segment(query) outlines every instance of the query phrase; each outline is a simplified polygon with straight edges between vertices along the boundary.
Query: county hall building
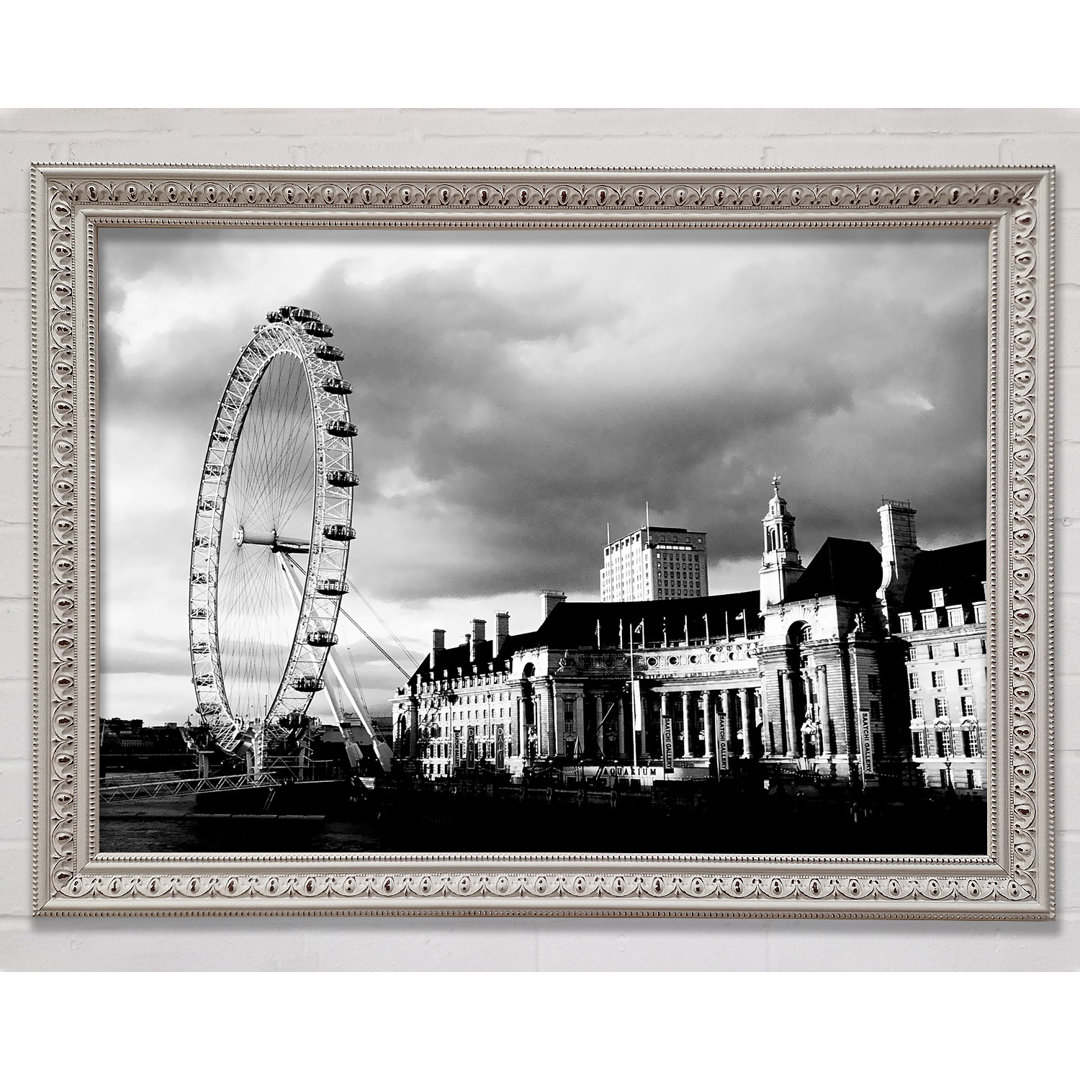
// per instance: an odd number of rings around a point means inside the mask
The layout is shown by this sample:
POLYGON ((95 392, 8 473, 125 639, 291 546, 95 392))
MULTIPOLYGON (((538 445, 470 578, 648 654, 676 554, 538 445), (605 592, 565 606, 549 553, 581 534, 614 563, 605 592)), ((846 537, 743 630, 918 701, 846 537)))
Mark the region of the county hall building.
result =
POLYGON ((537 629, 511 635, 507 613, 497 613, 492 637, 484 620, 474 620, 464 642, 447 646, 444 630, 433 630, 431 651, 393 700, 395 751, 429 779, 447 778, 464 769, 503 772, 517 778, 538 762, 569 765, 639 781, 722 777, 751 760, 781 771, 817 771, 844 782, 873 784, 885 776, 935 787, 981 790, 986 776, 986 666, 985 541, 922 552, 916 543, 915 510, 907 503, 887 499, 879 509, 881 548, 865 540, 829 537, 805 566, 796 545, 795 521, 775 481, 762 526, 762 560, 756 589, 713 596, 704 593, 705 534, 678 529, 643 529, 605 547, 602 602, 574 603, 558 592, 543 592, 537 629))

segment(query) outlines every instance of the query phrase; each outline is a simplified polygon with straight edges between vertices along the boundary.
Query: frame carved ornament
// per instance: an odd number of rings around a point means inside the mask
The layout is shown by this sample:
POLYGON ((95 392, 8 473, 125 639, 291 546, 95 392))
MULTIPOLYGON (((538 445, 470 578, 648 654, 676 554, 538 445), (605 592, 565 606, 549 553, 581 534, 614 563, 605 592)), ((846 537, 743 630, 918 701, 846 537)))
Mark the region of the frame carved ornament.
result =
POLYGON ((1054 913, 1052 678, 1053 618, 1053 170, 1033 167, 714 171, 640 170, 489 170, 50 165, 33 168, 33 288, 35 547, 35 683, 34 911, 43 915, 244 914, 744 916, 1045 919, 1054 913), (987 230, 990 245, 988 423, 988 855, 965 857, 621 855, 103 855, 97 852, 97 628, 96 229, 108 225, 358 228, 860 228, 975 227, 987 230))

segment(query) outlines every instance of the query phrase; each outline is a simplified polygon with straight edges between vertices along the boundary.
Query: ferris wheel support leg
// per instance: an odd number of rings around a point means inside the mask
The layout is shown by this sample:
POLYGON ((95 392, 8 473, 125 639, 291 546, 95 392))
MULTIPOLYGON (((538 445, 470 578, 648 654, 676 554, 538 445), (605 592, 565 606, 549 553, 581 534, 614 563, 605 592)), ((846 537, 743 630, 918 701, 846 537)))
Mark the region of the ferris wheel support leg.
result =
MULTIPOLYGON (((360 755, 351 731, 351 726, 345 717, 342 699, 359 721, 383 770, 389 773, 393 754, 355 698, 332 653, 327 651, 326 666, 331 676, 326 682, 325 688, 336 723, 341 733, 351 764, 358 764, 360 755)), ((301 570, 286 556, 279 556, 288 582, 298 598, 302 589, 298 578, 301 570)))

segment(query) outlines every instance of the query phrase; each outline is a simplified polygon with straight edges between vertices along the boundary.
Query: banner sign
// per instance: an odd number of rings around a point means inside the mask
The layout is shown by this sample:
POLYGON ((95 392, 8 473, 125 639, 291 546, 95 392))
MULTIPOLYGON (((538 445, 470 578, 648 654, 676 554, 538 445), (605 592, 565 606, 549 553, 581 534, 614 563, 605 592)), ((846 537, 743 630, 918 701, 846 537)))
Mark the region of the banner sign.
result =
POLYGON ((672 719, 669 715, 662 718, 662 755, 665 770, 673 769, 674 765, 673 740, 672 719))
POLYGON ((875 766, 873 756, 873 743, 870 724, 870 714, 868 710, 860 710, 860 721, 862 740, 863 772, 867 776, 875 775, 875 766))

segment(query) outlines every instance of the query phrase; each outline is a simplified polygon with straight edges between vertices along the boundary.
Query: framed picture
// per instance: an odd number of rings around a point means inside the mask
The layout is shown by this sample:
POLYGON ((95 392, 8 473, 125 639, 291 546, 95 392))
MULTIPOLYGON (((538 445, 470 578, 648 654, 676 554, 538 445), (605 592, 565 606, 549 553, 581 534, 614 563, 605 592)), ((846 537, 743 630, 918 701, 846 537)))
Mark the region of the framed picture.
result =
POLYGON ((1052 529, 1053 170, 1033 167, 737 171, 331 169, 45 165, 33 170, 36 511, 35 910, 40 914, 257 914, 829 916, 1044 919, 1053 916, 1052 529))

